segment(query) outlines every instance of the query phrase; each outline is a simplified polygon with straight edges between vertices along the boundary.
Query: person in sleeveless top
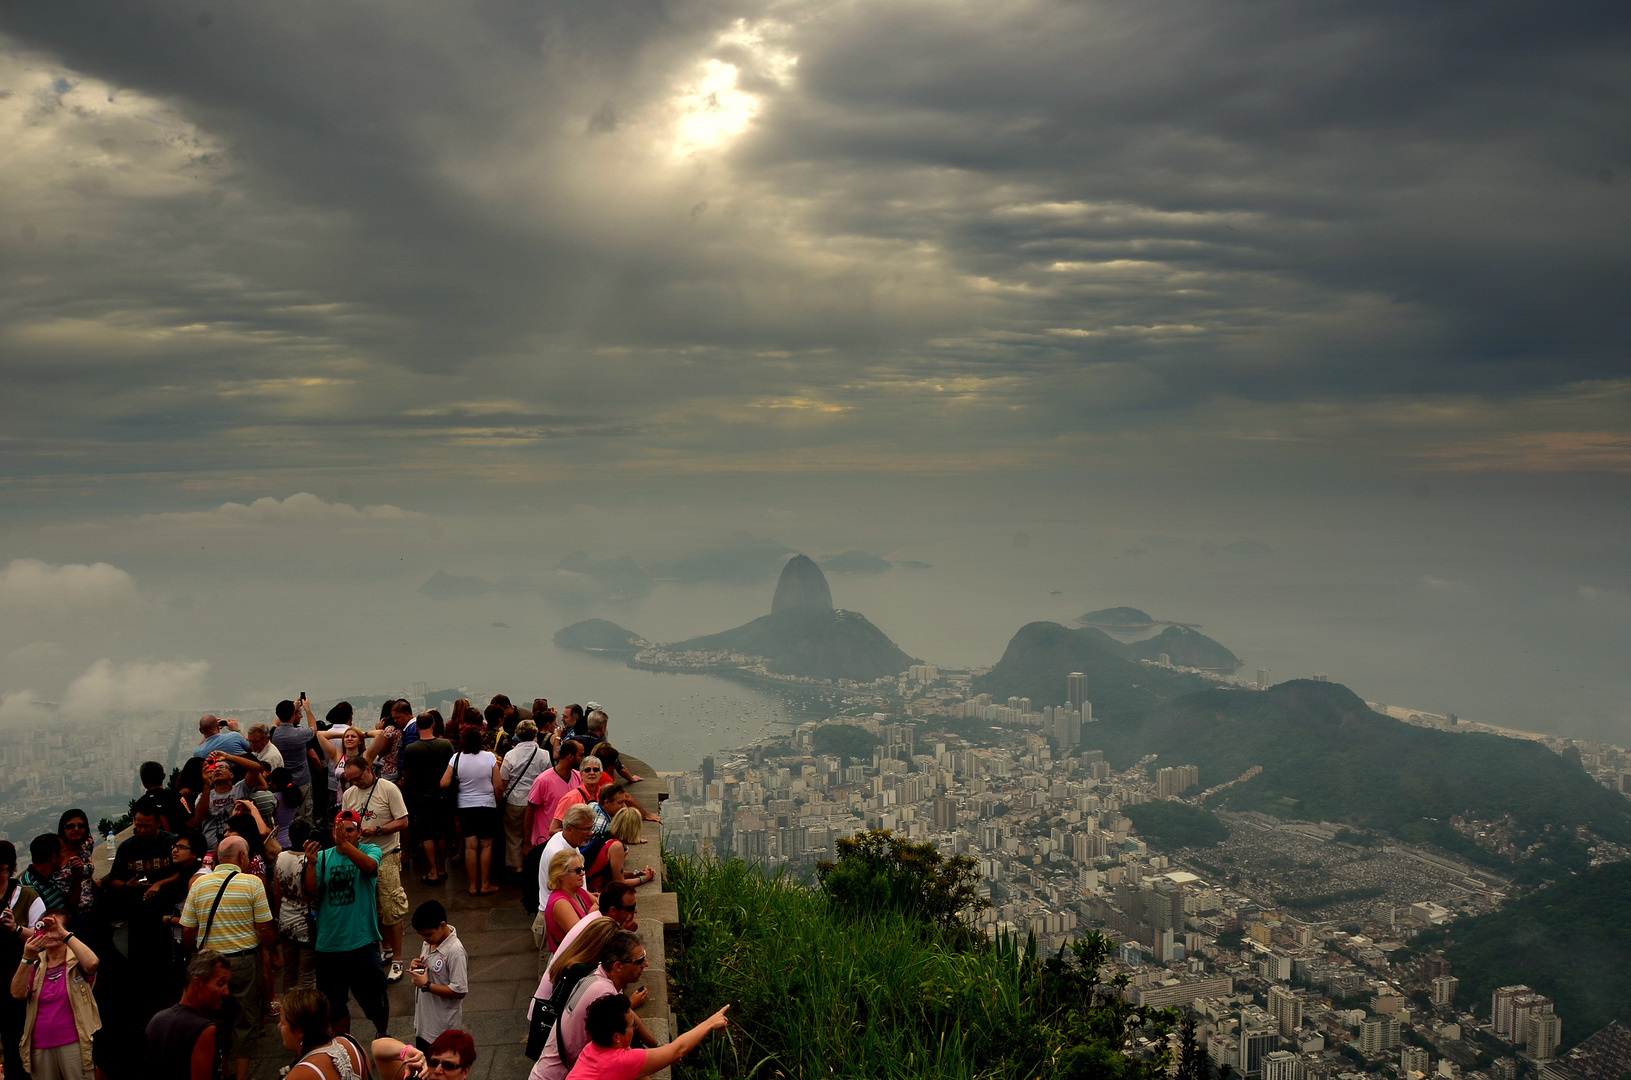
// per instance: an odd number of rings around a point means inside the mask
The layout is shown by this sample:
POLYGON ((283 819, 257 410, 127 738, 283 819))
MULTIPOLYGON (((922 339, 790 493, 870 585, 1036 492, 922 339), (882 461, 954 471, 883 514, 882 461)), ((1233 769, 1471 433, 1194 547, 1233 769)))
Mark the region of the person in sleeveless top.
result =
POLYGON ((302 1055, 286 1075, 287 1080, 369 1080, 376 1071, 381 1080, 405 1080, 409 1075, 424 1078, 427 1074, 426 1057, 419 1049, 388 1037, 375 1038, 367 1049, 350 1034, 335 1036, 330 1024, 331 1006, 321 992, 298 987, 285 993, 279 1024, 279 1034, 285 1047, 302 1055))
POLYGON ((229 995, 232 970, 228 960, 213 949, 203 949, 194 955, 186 968, 187 984, 179 1003, 154 1015, 146 1027, 148 1076, 155 1080, 215 1080, 223 1075, 225 1040, 217 1040, 217 1028, 223 1003, 229 995))
POLYGON ((545 934, 548 950, 552 955, 568 931, 594 910, 595 899, 584 887, 584 860, 580 853, 569 849, 557 853, 552 857, 549 869, 548 882, 550 889, 547 900, 541 910, 547 912, 545 934))

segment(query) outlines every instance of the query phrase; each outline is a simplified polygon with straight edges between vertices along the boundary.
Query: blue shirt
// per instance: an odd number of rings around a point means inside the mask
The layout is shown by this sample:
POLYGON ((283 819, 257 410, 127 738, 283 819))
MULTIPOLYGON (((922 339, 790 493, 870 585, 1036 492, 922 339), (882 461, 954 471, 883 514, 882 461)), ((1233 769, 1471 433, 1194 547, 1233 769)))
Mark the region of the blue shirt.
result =
POLYGON ((216 749, 238 756, 253 757, 253 750, 241 734, 228 730, 207 739, 192 750, 192 757, 204 758, 216 749))

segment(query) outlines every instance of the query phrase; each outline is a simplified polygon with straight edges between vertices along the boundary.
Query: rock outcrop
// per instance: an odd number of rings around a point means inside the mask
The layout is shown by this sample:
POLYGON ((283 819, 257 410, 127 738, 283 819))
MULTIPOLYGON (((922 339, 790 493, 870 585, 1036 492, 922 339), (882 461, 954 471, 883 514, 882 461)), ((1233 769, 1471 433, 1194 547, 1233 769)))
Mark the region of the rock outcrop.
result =
POLYGON ((771 614, 799 608, 809 608, 828 611, 833 610, 830 588, 823 572, 815 562, 806 556, 798 554, 788 561, 781 573, 771 606, 771 614))

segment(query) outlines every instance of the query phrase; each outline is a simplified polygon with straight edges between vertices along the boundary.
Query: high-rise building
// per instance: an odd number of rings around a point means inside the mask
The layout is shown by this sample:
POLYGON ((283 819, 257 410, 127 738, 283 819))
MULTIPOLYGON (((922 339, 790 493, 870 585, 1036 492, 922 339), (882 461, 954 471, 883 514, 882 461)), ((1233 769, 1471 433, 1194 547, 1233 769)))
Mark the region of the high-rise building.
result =
POLYGON ((1072 672, 1067 677, 1067 700, 1072 711, 1086 715, 1082 710, 1087 701, 1088 687, 1086 673, 1078 672, 1072 672))
POLYGON ((1400 1022, 1396 1016, 1388 1015, 1379 1015, 1366 1018, 1359 1023, 1359 1049, 1367 1056, 1383 1053, 1397 1048, 1400 1043, 1400 1022))
POLYGON ((955 829, 957 822, 957 808, 955 800, 943 797, 934 798, 932 806, 933 816, 933 826, 937 832, 949 832, 955 829))
POLYGON ((1561 1020, 1554 1012, 1530 1016, 1527 1044, 1528 1057, 1538 1062, 1550 1061, 1555 1055, 1556 1050, 1561 1041, 1561 1020))
POLYGON ((1270 669, 1260 668, 1257 671, 1257 688, 1260 690, 1266 690, 1270 684, 1270 669))
POLYGON ((1497 1037, 1511 1041, 1513 1037, 1513 1001, 1519 996, 1532 993, 1532 989, 1525 984, 1516 984, 1497 988, 1492 994, 1491 1018, 1493 1032, 1497 1037))
POLYGON ((1278 1030, 1271 1028, 1248 1028, 1243 1021, 1239 1039, 1240 1072, 1244 1075, 1254 1076, 1262 1074, 1263 1063, 1268 1056, 1279 1050, 1280 1036, 1278 1030))
POLYGON ((1451 963, 1438 952, 1434 952, 1423 956, 1418 964, 1422 979, 1430 980, 1450 973, 1451 963))
POLYGON ((1459 981, 1456 977, 1448 975, 1440 975, 1431 980, 1431 1000, 1433 1005, 1447 1007, 1453 1005, 1459 981))
POLYGON ((715 762, 713 756, 707 756, 702 760, 701 772, 705 789, 712 784, 715 766, 715 762))
POLYGON ((1502 1057, 1494 1060, 1490 1065, 1489 1072, 1493 1080, 1517 1080, 1518 1074, 1518 1063, 1515 1057, 1502 1057))
POLYGON ((1262 1064, 1262 1080, 1303 1080, 1304 1074, 1302 1063, 1297 1054, 1287 1050, 1275 1050, 1264 1057, 1262 1064))
POLYGON ((1281 1036, 1292 1036, 1303 1024, 1303 999, 1289 988, 1277 985, 1269 987, 1267 1011, 1278 1023, 1281 1036))
POLYGON ((1531 992, 1515 996, 1511 1001, 1512 1019, 1512 1030, 1510 1041, 1518 1045, 1528 1045, 1532 1018, 1553 1013, 1553 1002, 1549 997, 1531 992))
POLYGON ((1190 765, 1157 769, 1156 775, 1157 797, 1163 799, 1174 798, 1198 784, 1198 767, 1190 765))
POLYGON ((1407 1045, 1401 1047, 1400 1060, 1400 1076, 1408 1080, 1408 1074, 1413 1072, 1425 1075, 1429 1068, 1429 1055, 1427 1050, 1419 1046, 1407 1045))

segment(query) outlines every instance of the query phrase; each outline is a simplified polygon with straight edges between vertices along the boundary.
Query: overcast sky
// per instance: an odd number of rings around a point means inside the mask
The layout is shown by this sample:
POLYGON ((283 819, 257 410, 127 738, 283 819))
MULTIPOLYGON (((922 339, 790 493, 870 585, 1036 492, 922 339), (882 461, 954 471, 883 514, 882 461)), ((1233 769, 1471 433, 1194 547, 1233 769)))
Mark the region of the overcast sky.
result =
MULTIPOLYGON (((1542 595, 1562 606, 1538 647, 1571 656, 1625 632, 1631 417, 1626 298, 1631 278, 1631 11, 1624 4, 1122 3, 981 0, 227 3, 15 0, 0 6, 0 570, 0 604, 52 613, 123 603, 123 617, 90 617, 109 637, 9 620, 4 692, 64 695, 100 661, 175 665, 177 678, 255 687, 182 631, 132 642, 136 607, 253 581, 333 580, 399 594, 442 566, 499 577, 580 547, 650 559, 742 528, 801 549, 860 547, 901 558, 964 541, 969 578, 1014 564, 1010 532, 1062 537, 1023 556, 1041 577, 1088 565, 1066 538, 1152 552, 1138 537, 1175 536, 1197 557, 1149 582, 1214 582, 1203 549, 1244 539, 1305 555, 1306 580, 1414 589, 1515 587, 1498 617, 1522 621, 1542 595), (378 531, 404 546, 395 578, 379 560, 378 531), (996 524, 991 547, 956 533, 973 520, 996 524), (1373 568, 1349 580, 1352 552, 1373 568)), ((1624 721, 1618 682, 1570 674, 1583 719, 1624 721)), ((1280 598, 1242 593, 1228 610, 1271 612, 1280 598)))

